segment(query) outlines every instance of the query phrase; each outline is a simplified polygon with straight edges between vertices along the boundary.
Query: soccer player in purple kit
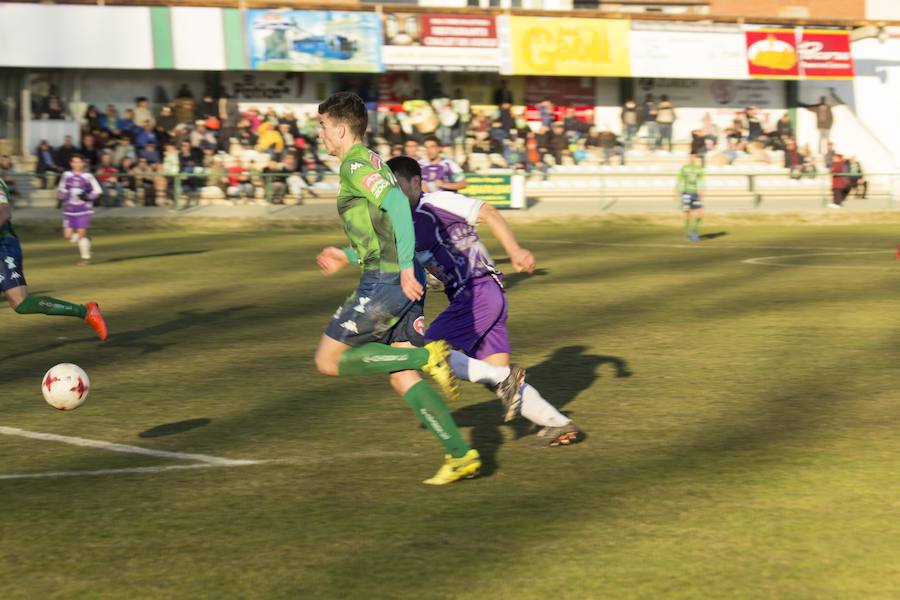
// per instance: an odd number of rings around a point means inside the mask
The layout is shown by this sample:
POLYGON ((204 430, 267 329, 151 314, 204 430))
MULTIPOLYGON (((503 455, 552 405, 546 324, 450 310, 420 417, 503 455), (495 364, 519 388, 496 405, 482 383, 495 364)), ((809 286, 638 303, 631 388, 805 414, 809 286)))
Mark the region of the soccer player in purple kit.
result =
POLYGON ((535 388, 524 382, 524 370, 510 363, 511 346, 506 325, 508 310, 503 284, 503 275, 495 266, 477 233, 476 224, 484 222, 506 251, 515 271, 534 272, 535 262, 533 255, 518 244, 507 223, 495 208, 481 201, 448 191, 423 193, 420 165, 409 157, 394 157, 387 162, 408 199, 413 210, 417 260, 442 283, 450 304, 430 325, 425 333, 425 340, 443 339, 463 352, 452 351, 448 362, 458 378, 485 384, 494 389, 504 404, 504 420, 508 421, 520 414, 540 427, 537 445, 546 447, 570 444, 579 441, 583 433, 573 422, 545 400, 535 388))
POLYGON ((91 173, 82 171, 84 166, 83 158, 79 155, 74 155, 71 159, 71 170, 64 173, 60 180, 58 188, 58 199, 64 202, 63 209, 64 216, 63 225, 63 236, 72 242, 77 243, 81 259, 78 265, 85 266, 90 265, 91 255, 91 242, 88 236, 88 230, 93 212, 93 202, 102 192, 100 185, 91 173))
POLYGON ((422 173, 423 191, 430 192, 443 190, 452 191, 458 191, 464 189, 468 185, 461 167, 451 159, 441 156, 441 147, 438 138, 434 136, 427 136, 423 142, 425 158, 419 161, 422 173))

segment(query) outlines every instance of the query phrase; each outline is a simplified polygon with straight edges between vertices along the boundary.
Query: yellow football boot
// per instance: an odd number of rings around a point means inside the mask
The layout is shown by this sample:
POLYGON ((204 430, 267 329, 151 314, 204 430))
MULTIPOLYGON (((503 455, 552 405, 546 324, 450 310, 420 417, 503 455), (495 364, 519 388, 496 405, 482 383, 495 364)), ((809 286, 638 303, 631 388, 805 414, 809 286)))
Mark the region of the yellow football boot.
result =
POLYGON ((458 401, 461 397, 458 383, 448 363, 450 347, 443 339, 426 344, 425 347, 429 353, 428 362, 421 368, 424 372, 431 376, 438 385, 446 398, 451 401, 458 401))
POLYGON ((470 479, 478 476, 482 465, 479 453, 474 449, 470 449, 465 455, 459 458, 454 458, 450 455, 446 453, 444 463, 434 476, 422 482, 431 485, 445 485, 463 479, 470 479))

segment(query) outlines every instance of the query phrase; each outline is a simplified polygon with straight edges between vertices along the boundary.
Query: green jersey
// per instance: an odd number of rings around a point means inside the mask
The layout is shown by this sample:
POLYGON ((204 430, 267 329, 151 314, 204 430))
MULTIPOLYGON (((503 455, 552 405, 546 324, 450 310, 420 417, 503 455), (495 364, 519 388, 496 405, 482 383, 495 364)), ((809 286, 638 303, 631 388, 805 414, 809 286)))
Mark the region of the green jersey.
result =
MULTIPOLYGON (((0 239, 8 237, 17 237, 11 223, 11 217, 0 226, 0 239)), ((0 178, 0 205, 8 205, 9 203, 10 193, 7 184, 0 178)))
POLYGON ((344 155, 340 168, 340 187, 337 200, 339 213, 346 235, 359 258, 363 271, 400 272, 395 228, 383 203, 387 199, 390 190, 396 188, 396 180, 391 170, 378 154, 361 144, 356 144, 344 155))
POLYGON ((679 171, 677 183, 677 189, 679 193, 698 194, 704 185, 704 171, 702 165, 686 164, 679 171))

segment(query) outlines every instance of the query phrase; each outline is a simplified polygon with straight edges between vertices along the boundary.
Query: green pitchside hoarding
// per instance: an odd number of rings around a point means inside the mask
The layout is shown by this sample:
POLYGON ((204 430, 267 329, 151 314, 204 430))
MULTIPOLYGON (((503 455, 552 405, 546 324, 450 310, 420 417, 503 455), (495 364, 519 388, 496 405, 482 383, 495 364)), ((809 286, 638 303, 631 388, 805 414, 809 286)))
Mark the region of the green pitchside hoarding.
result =
POLYGON ((512 195, 511 176, 502 174, 497 175, 468 173, 464 176, 469 185, 460 192, 464 195, 484 201, 498 208, 510 208, 512 195))

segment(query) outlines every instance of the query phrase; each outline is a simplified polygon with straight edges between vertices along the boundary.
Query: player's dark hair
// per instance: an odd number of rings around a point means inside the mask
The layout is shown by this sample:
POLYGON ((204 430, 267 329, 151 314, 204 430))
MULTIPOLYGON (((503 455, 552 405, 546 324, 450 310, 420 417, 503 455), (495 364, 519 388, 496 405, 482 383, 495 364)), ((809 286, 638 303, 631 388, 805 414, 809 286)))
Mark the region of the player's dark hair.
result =
POLYGON ((423 143, 425 143, 430 142, 428 141, 434 142, 440 146, 441 144, 439 139, 434 135, 429 135, 424 138, 423 143))
POLYGON ((346 124, 355 137, 361 139, 365 135, 368 125, 368 112, 362 98, 353 92, 337 92, 318 105, 318 114, 329 116, 332 120, 346 124))
POLYGON ((398 156, 388 160, 387 164, 397 178, 409 180, 416 176, 421 177, 421 168, 419 164, 415 159, 405 156, 398 156))

